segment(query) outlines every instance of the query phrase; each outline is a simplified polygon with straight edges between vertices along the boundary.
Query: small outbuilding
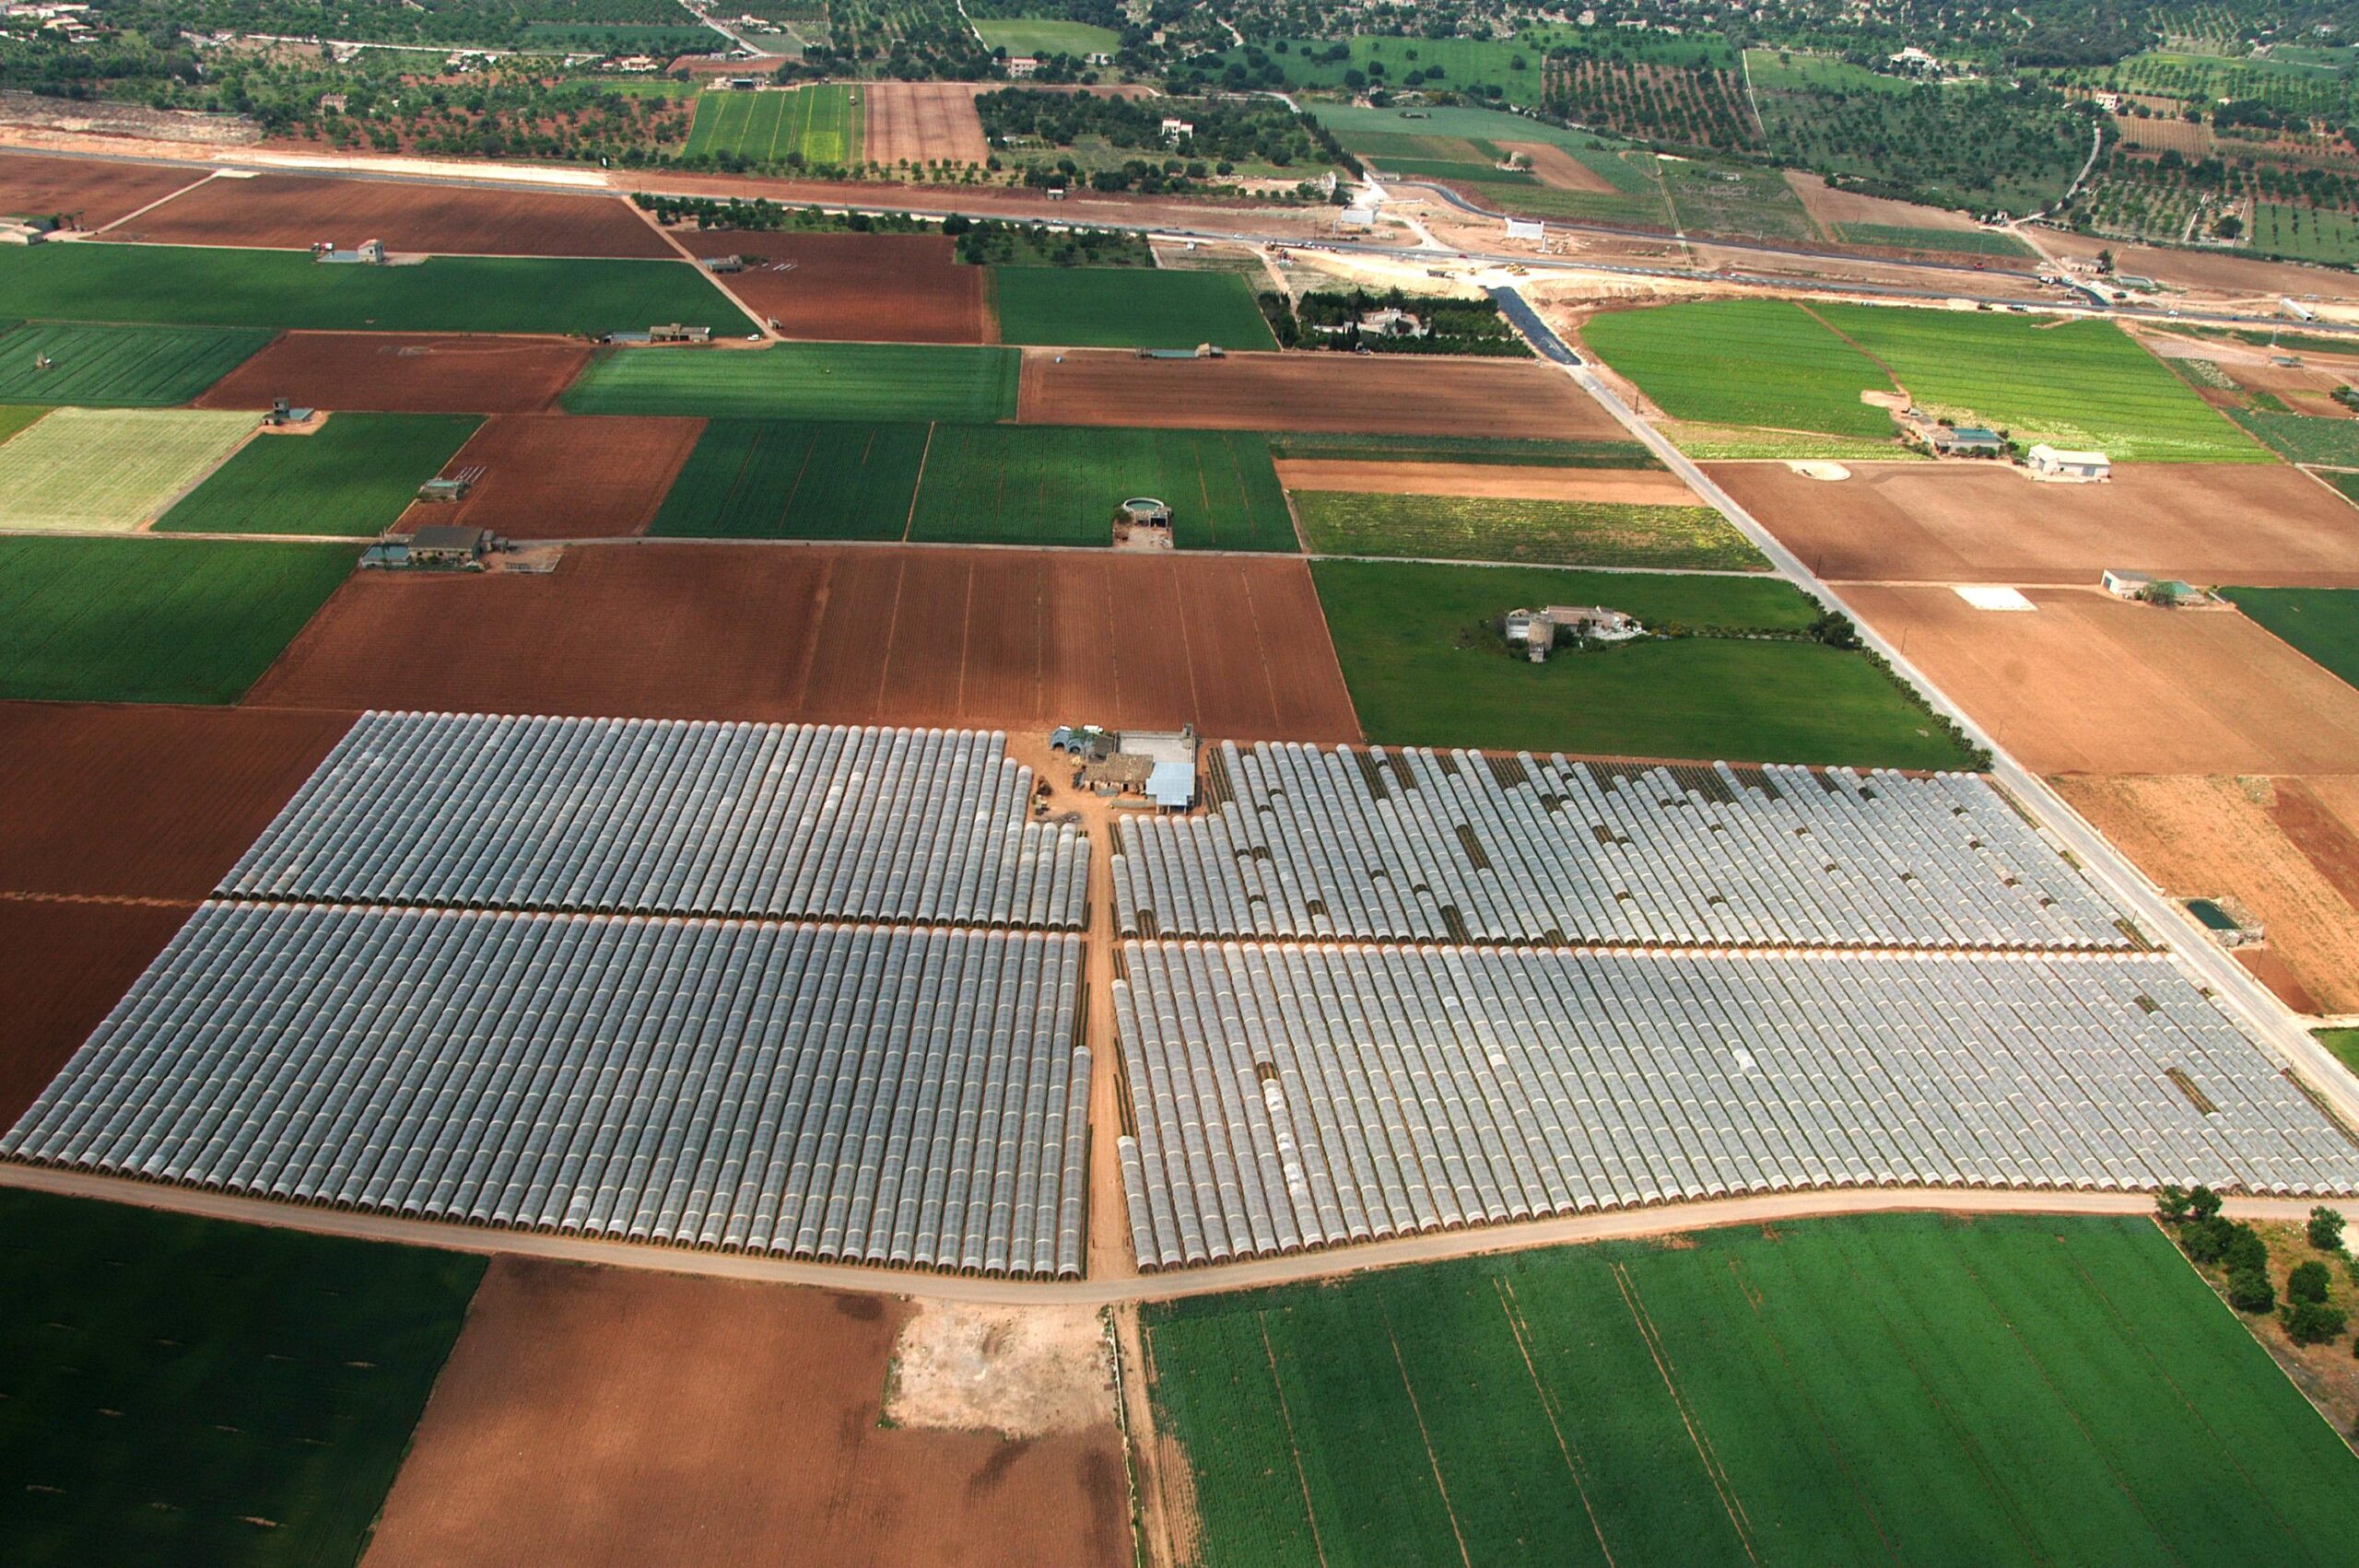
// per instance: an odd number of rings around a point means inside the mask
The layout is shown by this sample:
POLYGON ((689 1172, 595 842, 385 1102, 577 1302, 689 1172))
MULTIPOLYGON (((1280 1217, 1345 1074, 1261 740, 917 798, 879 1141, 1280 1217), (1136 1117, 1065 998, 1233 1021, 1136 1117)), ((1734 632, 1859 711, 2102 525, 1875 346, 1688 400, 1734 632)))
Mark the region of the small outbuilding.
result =
POLYGON ((1938 455, 1958 457, 1994 457, 2003 455, 2007 447, 2004 439, 1996 430, 1979 427, 1952 427, 1935 425, 1927 433, 1928 445, 1938 455))
POLYGON ((2110 478, 2110 462, 2106 454, 2098 451, 2058 449, 2044 442, 2031 447, 2026 454, 2026 465, 2035 478, 2061 482, 2100 482, 2110 478))
POLYGON ((2101 584, 2107 592, 2118 599, 2134 600, 2141 598, 2151 587, 2154 580, 2150 574, 2119 568, 2107 568, 2101 575, 2101 584))
POLYGON ((418 528, 407 539, 407 563, 408 567, 448 569, 475 568, 494 546, 495 539, 488 530, 461 525, 430 525, 418 528))

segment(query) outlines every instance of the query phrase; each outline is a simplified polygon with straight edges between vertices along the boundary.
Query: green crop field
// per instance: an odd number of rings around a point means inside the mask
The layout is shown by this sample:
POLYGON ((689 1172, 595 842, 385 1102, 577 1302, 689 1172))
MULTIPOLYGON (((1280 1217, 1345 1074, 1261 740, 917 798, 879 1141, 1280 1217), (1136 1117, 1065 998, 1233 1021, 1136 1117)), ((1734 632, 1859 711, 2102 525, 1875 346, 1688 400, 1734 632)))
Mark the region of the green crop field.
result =
MULTIPOLYGON (((1438 161, 1450 167, 1433 175, 1473 185, 1484 199, 1533 216, 1666 226, 1672 221, 1658 163, 1650 156, 1621 142, 1586 131, 1555 126, 1500 110, 1458 107, 1368 108, 1319 103, 1309 108, 1346 150, 1391 167, 1399 160, 1438 161), (1614 187, 1610 193, 1564 190, 1496 170, 1496 152, 1516 142, 1557 146, 1614 187)), ((1413 42, 1422 49, 1427 41, 1385 40, 1388 44, 1413 42)))
POLYGON ((348 545, 141 538, 0 538, 0 697, 40 700, 225 703, 236 701, 351 571, 358 552, 348 545))
POLYGON ((274 333, 267 330, 113 326, 40 322, 0 333, 0 403, 111 406, 170 406, 190 401, 269 343, 274 333), (51 363, 45 369, 37 363, 45 355, 51 363))
POLYGON ((1310 433, 1273 433, 1268 439, 1273 456, 1281 459, 1333 461, 1414 462, 1457 464, 1613 469, 1618 470, 1656 469, 1662 466, 1649 449, 1637 441, 1598 441, 1310 433))
POLYGON ((1209 342, 1230 350, 1276 350, 1277 345, 1246 280, 1238 275, 1106 268, 1001 267, 991 269, 1003 341, 1016 345, 1183 349, 1209 342))
MULTIPOLYGON (((288 329, 580 333, 640 331, 663 322, 709 326, 722 333, 748 331, 751 324, 700 269, 683 261, 562 260, 535 258, 440 257, 414 265, 374 266, 320 263, 302 252, 81 243, 0 251, 0 298, 26 316, 63 320, 288 329)), ((18 397, 10 380, 0 379, 0 396, 18 397)))
POLYGON ((2345 264, 2359 261, 2359 218, 2348 213, 2260 201, 2253 205, 2249 250, 2263 254, 2302 261, 2345 264))
POLYGON ((1175 543, 1181 548, 1292 551, 1297 544, 1264 438, 1255 433, 1149 429, 940 426, 934 429, 918 497, 911 538, 937 541, 1101 545, 1110 544, 1112 517, 1121 500, 1143 495, 1163 499, 1173 509, 1175 543))
POLYGON ((4 442, 20 431, 29 427, 50 411, 45 407, 38 406, 0 404, 0 442, 4 442))
POLYGON ((1888 411, 1859 400, 1862 390, 1892 392, 1891 380, 1866 357, 1841 341, 1798 304, 1783 300, 1744 299, 1602 312, 1584 324, 1579 334, 1587 345, 1674 419, 1716 425, 1747 426, 1865 438, 1889 437, 1895 427, 1888 411))
POLYGON ((2315 589, 2257 589, 2238 587, 2226 590, 2227 596, 2248 617, 2354 687, 2359 687, 2359 590, 2315 589))
POLYGON ((2032 249, 2012 234, 1988 229, 1969 230, 1856 223, 1837 225, 1839 237, 1851 243, 1909 250, 1992 257, 2023 258, 2036 255, 2032 249))
POLYGON ((1919 450, 1900 445, 1895 437, 1873 439, 1661 420, 1656 427, 1685 455, 1698 461, 1786 460, 1816 459, 1867 462, 1933 461, 1919 450))
POLYGON ((438 474, 481 423, 469 416, 338 413, 311 435, 259 434, 154 525, 158 532, 370 536, 393 524, 423 482, 438 474))
POLYGON ((899 539, 906 531, 930 427, 922 424, 878 424, 861 428, 839 425, 730 419, 710 423, 648 532, 655 535, 763 538, 899 539))
POLYGON ((2359 1075, 2359 1028, 2325 1028, 2313 1031, 2315 1036, 2348 1071, 2359 1075))
POLYGON ((817 85, 780 91, 707 91, 698 98, 686 152, 689 156, 726 154, 763 162, 785 162, 793 155, 809 164, 846 167, 862 161, 863 148, 864 107, 856 99, 857 88, 838 85, 817 85))
POLYGON ((1945 768, 1968 765, 1945 731, 1864 656, 1804 640, 1689 637, 1559 655, 1534 666, 1502 641, 1488 624, 1511 608, 1549 603, 1605 605, 1628 612, 1655 628, 1797 630, 1818 612, 1809 598, 1782 581, 1716 577, 1602 574, 1554 569, 1328 560, 1312 563, 1313 575, 1355 707, 1369 740, 1384 743, 1714 760, 1945 768))
POLYGON ((1716 509, 1702 506, 1614 504, 1432 496, 1304 491, 1294 494, 1293 502, 1313 552, 1325 555, 1430 557, 1481 561, 1699 569, 1766 570, 1767 562, 1716 509))
POLYGON ((1582 328, 1584 340, 1675 420, 1868 438, 1892 429, 1886 411, 1857 401, 1861 389, 1890 391, 1895 378, 1920 407, 2009 430, 2017 441, 2103 449, 2118 462, 2269 462, 2270 456, 2111 322, 1888 307, 1743 300, 1684 304, 1600 314, 1582 328))
POLYGON ((1455 90, 1497 86, 1506 102, 1526 106, 1538 105, 1543 93, 1545 45, 1520 39, 1509 40, 1405 37, 1367 34, 1349 38, 1350 58, 1335 62, 1321 57, 1332 44, 1319 41, 1291 41, 1288 54, 1272 57, 1293 85, 1332 88, 1342 86, 1346 70, 1355 70, 1399 84, 1414 70, 1455 90))
POLYGON ((2294 462, 2359 467, 2359 419, 2257 410, 2239 409, 2230 412, 2230 418, 2267 446, 2294 462))
POLYGON ((1121 35, 1111 29, 1085 23, 1050 18, 996 18, 976 17, 971 23, 987 49, 1003 50, 1012 57, 1064 54, 1082 59, 1094 53, 1112 53, 1121 47, 1121 35))
POLYGON ((64 407, 0 446, 0 528, 77 532, 130 531, 155 518, 220 463, 258 425, 252 413, 179 410, 102 410, 64 407))
POLYGON ((481 1258, 183 1217, 141 1208, 7 1190, 0 1202, 0 1536, 16 1563, 232 1563, 255 1568, 356 1562, 486 1267, 481 1258))
POLYGON ((2155 1226, 2131 1218, 1869 1216, 1701 1233, 1672 1243, 1603 1243, 1374 1272, 1330 1282, 1152 1305, 1143 1310, 1159 1426, 1186 1450, 1208 1568, 1307 1563, 1800 1564, 1891 1562, 1982 1568, 2038 1564, 2345 1562, 2359 1521, 2359 1461, 2155 1226))
POLYGON ((564 406, 573 413, 836 421, 994 421, 1015 417, 1020 358, 1015 349, 874 344, 782 344, 754 351, 623 350, 599 355, 563 397, 564 406))
POLYGON ((2118 462, 2270 462, 2271 454, 2240 432, 2135 341, 2107 321, 2060 321, 2007 314, 1829 304, 1816 308, 1826 322, 1889 366, 1920 405, 1934 413, 1964 415, 2011 431, 2016 440, 2102 449, 2118 462))

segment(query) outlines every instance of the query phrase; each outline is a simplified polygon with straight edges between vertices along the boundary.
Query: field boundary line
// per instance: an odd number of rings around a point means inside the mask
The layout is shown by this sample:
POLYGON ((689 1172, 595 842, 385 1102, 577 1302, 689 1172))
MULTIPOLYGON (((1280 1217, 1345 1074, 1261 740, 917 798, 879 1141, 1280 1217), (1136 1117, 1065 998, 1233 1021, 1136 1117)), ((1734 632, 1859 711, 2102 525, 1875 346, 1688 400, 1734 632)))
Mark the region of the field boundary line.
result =
POLYGON ((1420 1432, 1421 1443, 1428 1457, 1429 1467, 1452 1529, 1464 1568, 1472 1568, 1471 1557, 1434 1450, 1431 1445, 1429 1433, 1391 1320, 1389 1309, 1379 1303, 1387 1331, 1388 1343, 1392 1351, 1403 1387, 1420 1432))
POLYGON ((209 170, 203 176, 90 232, 93 238, 101 237, 123 225, 209 182, 218 176, 218 170, 209 170))
MULTIPOLYGON (((1258 649, 1264 646, 1264 633, 1250 574, 1241 574, 1239 587, 1252 629, 1254 646, 1258 649)), ((1266 656, 1258 661, 1273 723, 1282 723, 1283 705, 1274 677, 1274 661, 1266 656)))
POLYGON ((1625 1305, 1686 1430, 1749 1561, 1758 1564, 1761 1561, 1753 1540, 1749 1521, 1708 1438, 1702 1433, 1669 1363, 1668 1354, 1624 1264, 1615 1259, 1609 1266, 1625 1305))
POLYGON ((1796 307, 1825 331, 1873 364, 1884 373, 1894 391, 1905 397, 1910 396, 1893 368, 1885 361, 1824 317, 1809 302, 1794 300, 1796 307))
POLYGON ((1311 1496, 1281 1376, 1274 1359, 1274 1352, 1268 1334, 1265 1309, 1256 1309, 1257 1328, 1262 1340, 1274 1390, 1288 1439, 1289 1451, 1297 1475, 1316 1553, 1322 1568, 1327 1564, 1311 1496))
POLYGON ((627 209, 639 216, 676 255, 679 260, 691 266, 729 300, 756 328, 759 335, 769 341, 783 341, 783 335, 771 330, 768 317, 752 310, 723 280, 721 275, 705 265, 703 261, 685 247, 675 235, 626 193, 619 198, 627 209))
POLYGON ((928 421, 926 437, 921 449, 921 461, 912 486, 911 497, 905 520, 905 528, 900 543, 907 544, 913 543, 914 518, 921 500, 927 464, 930 458, 931 442, 938 422, 928 421))
POLYGON ((1498 1275, 1492 1276, 1495 1292, 1499 1295, 1501 1309, 1527 1370, 1528 1375, 1590 1524, 1608 1568, 1619 1568, 1582 1480, 1579 1467, 1559 1422, 1552 1396, 1537 1375, 1527 1340, 1524 1323, 1510 1281, 1498 1275))

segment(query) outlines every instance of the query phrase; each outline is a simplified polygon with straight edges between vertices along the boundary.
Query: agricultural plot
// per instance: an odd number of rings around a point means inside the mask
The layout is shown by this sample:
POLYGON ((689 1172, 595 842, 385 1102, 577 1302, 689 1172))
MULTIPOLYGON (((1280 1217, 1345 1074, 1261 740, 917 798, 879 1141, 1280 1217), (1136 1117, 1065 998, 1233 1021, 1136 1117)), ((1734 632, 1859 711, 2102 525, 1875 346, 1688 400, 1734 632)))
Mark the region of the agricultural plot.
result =
POLYGON ((2227 590, 2228 596, 2246 615, 2354 687, 2359 687, 2359 590, 2239 588, 2227 590))
POLYGON ((1004 50, 1010 57, 1062 54, 1084 60, 1093 53, 1111 53, 1121 47, 1121 35, 1109 29, 1050 17, 976 17, 971 24, 987 49, 1004 50))
POLYGON ((233 702, 252 685, 351 569, 355 552, 344 545, 147 539, 0 539, 0 697, 85 701, 213 703, 233 702))
POLYGON ((1297 490, 1293 500, 1312 552, 1322 555, 1430 557, 1481 561, 1697 569, 1765 570, 1761 555, 1710 507, 1297 490))
POLYGON ((860 88, 839 85, 815 85, 780 91, 708 91, 699 97, 686 149, 687 157, 729 156, 761 163, 796 163, 840 168, 861 163, 863 154, 863 109, 855 99, 860 88))
MULTIPOLYGON (((1668 228, 1672 216, 1652 159, 1642 153, 1626 157, 1628 144, 1494 110, 1459 107, 1379 109, 1321 104, 1311 111, 1346 150, 1391 169, 1428 163, 1440 167, 1401 170, 1469 187, 1478 199, 1530 214, 1668 228), (1499 169, 1510 150, 1526 152, 1533 166, 1529 173, 1511 173, 1499 169)), ((1422 51, 1433 41, 1410 41, 1422 51)))
POLYGON ((1779 461, 1821 460, 1870 462, 1932 461, 1928 456, 1899 447, 1892 437, 1874 439, 1714 425, 1666 419, 1655 422, 1658 429, 1685 455, 1699 462, 1779 461))
POLYGON ((1836 225, 1837 237, 1851 244, 1888 249, 2015 259, 2027 258, 2035 254, 2028 246, 2010 233, 1992 229, 1933 228, 1862 222, 1836 225))
POLYGON ((4 442, 42 417, 49 410, 41 406, 0 404, 0 442, 4 442))
POLYGON ((2293 462, 2359 468, 2359 419, 2245 408, 2229 411, 2228 417, 2271 450, 2293 462))
POLYGON ((1056 346, 1189 349, 1207 342, 1230 350, 1276 350, 1277 345, 1246 280, 1238 275, 1120 269, 1003 267, 992 269, 1002 340, 1010 344, 1056 346))
POLYGON ((1596 314, 1580 327, 1580 338, 1672 419, 1708 424, 1807 431, 1865 439, 1890 438, 1894 428, 1888 410, 1860 402, 1861 391, 1893 392, 1892 380, 1872 361, 1829 333, 1808 310, 1790 301, 1749 299, 1687 304, 1596 314))
POLYGON ((59 409, 0 446, 0 529, 63 532, 129 532, 154 519, 223 462, 255 428, 254 416, 237 411, 59 409))
POLYGON ((739 256, 745 269, 728 275, 728 288, 750 310, 774 322, 781 335, 792 339, 982 345, 995 340, 989 297, 990 269, 957 263, 952 238, 935 233, 903 234, 675 229, 673 239, 699 257, 739 256))
POLYGON ((478 421, 464 416, 339 413, 310 435, 259 434, 155 524, 157 532, 371 536, 394 523, 424 481, 433 477, 473 435, 478 421))
POLYGON ((1612 755, 1931 768, 1965 766, 1966 755, 1897 684, 1861 656, 1801 638, 1817 606, 1794 588, 1771 580, 1322 560, 1311 568, 1355 707, 1366 733, 1376 743, 1612 755), (1633 614, 1649 626, 1789 633, 1772 640, 1691 635, 1561 656, 1537 666, 1506 645, 1490 623, 1519 605, 1600 604, 1633 614))
POLYGON ((536 413, 547 410, 590 360, 591 349, 577 338, 451 334, 428 335, 364 333, 287 333, 196 400, 202 407, 267 409, 282 396, 297 406, 401 413, 461 414, 536 413))
POLYGON ((261 1567, 356 1561, 485 1269, 480 1258, 176 1216, 137 1208, 13 1191, 0 1194, 0 1270, 8 1281, 0 1325, 7 1377, 6 1418, 0 1422, 0 1460, 15 1482, 0 1497, 0 1533, 18 1561, 235 1562, 261 1567))
POLYGON ((188 168, 31 154, 12 147, 0 156, 0 213, 71 215, 85 228, 100 228, 195 182, 201 176, 188 168))
POLYGON ((453 504, 421 501, 403 518, 405 524, 448 523, 482 527, 516 539, 585 539, 631 536, 643 532, 655 515, 674 477, 691 453, 703 429, 702 421, 681 418, 584 417, 556 415, 502 415, 488 419, 451 461, 451 474, 475 473, 467 495, 453 504))
POLYGON ((1361 462, 1638 470, 1662 466, 1641 442, 1623 440, 1570 440, 1438 436, 1281 433, 1269 436, 1271 452, 1275 459, 1317 462, 1361 462))
POLYGON ((987 423, 1015 416, 1020 357, 1011 349, 874 344, 784 344, 746 351, 621 350, 596 357, 562 400, 567 410, 579 414, 666 415, 731 418, 841 421, 948 421, 987 423))
POLYGON ((2359 219, 2348 213, 2266 202, 2254 203, 2248 248, 2256 253, 2292 260, 2347 265, 2359 259, 2359 219))
MULTIPOLYGON (((190 915, 194 905, 154 899, 135 903, 15 895, 0 900, 0 1123, 11 1122, 26 1109, 114 1006, 190 915)), ((77 822, 71 830, 77 839, 88 831, 77 822)))
POLYGON ((166 244, 217 245, 304 250, 324 239, 349 247, 374 237, 393 252, 412 253, 666 259, 675 253, 624 200, 603 194, 430 184, 403 181, 324 178, 315 174, 264 174, 245 179, 216 178, 109 233, 110 240, 166 244))
POLYGON ((266 345, 272 337, 268 331, 37 322, 0 333, 0 403, 97 406, 171 406, 190 401, 266 345))
POLYGON ((898 540, 908 530, 919 474, 926 456, 929 427, 916 424, 877 424, 860 428, 816 423, 734 419, 710 422, 648 530, 654 536, 898 540))
POLYGON ((27 317, 278 329, 602 334, 668 322, 707 325, 725 333, 751 325, 700 270, 682 261, 571 260, 494 257, 440 257, 412 265, 331 265, 292 252, 100 244, 37 246, 0 254, 0 294, 27 317))
POLYGON ((2156 1228, 2139 1219, 1894 1217, 1824 1221, 1478 1259, 1147 1307, 1144 1321, 1161 1422, 1186 1453, 1207 1564, 1426 1562, 1770 1563, 1891 1559, 1933 1564, 2227 1560, 2259 1542, 2285 1562, 2331 1562, 2359 1520, 2353 1457, 2156 1228))
POLYGON ((1172 508, 1174 542, 1182 548, 1288 551, 1297 547, 1292 523, 1263 439, 1254 433, 1106 428, 940 426, 933 430, 911 524, 910 538, 947 542, 1106 545, 1120 502, 1140 495, 1162 499, 1172 508))

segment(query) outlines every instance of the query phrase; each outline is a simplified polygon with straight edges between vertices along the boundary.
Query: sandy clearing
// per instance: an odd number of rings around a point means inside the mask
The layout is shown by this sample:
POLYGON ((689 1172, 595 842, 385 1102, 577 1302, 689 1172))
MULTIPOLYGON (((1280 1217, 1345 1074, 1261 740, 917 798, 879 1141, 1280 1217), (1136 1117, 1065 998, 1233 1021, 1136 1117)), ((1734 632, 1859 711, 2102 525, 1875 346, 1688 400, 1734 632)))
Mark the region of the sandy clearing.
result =
POLYGON ((1275 464, 1281 482, 1291 490, 1485 497, 1634 504, 1701 505, 1700 501, 1677 476, 1666 471, 1591 469, 1412 462, 1390 463, 1321 460, 1280 460, 1275 464))
POLYGON ((902 1327, 893 1348, 892 1375, 883 1414, 904 1428, 997 1433, 1011 1438, 1031 1438, 1098 1430, 1115 1419, 1109 1346, 1098 1314, 1087 1307, 1047 1305, 1021 1307, 938 1302, 922 1304, 902 1327))
POLYGON ((1841 224, 1865 224, 1961 232, 1975 232, 1979 227, 1968 214, 1831 187, 1821 176, 1789 170, 1784 178, 1813 219, 1832 232, 1841 224))

